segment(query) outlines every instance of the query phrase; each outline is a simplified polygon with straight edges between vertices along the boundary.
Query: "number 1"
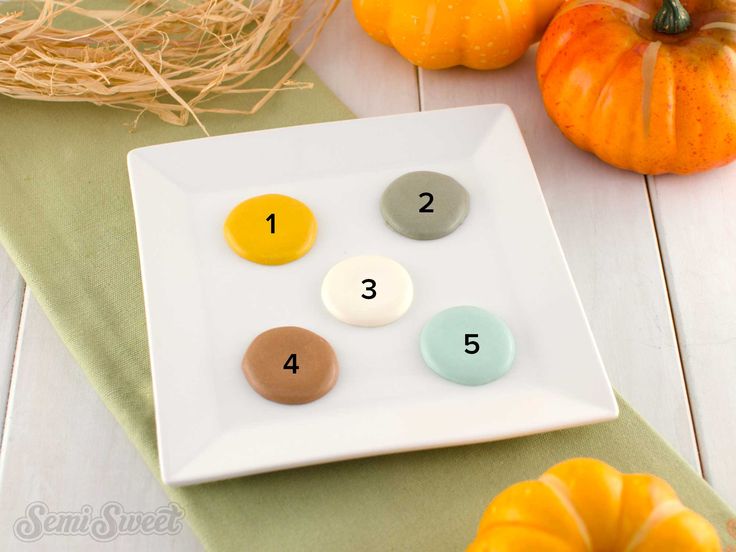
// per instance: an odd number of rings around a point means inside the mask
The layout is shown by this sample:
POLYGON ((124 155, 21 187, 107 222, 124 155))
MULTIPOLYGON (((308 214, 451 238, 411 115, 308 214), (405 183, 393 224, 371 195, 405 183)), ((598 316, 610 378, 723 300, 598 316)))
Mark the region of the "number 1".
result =
POLYGON ((266 221, 270 221, 270 233, 273 234, 275 233, 275 213, 271 213, 266 219, 266 221))

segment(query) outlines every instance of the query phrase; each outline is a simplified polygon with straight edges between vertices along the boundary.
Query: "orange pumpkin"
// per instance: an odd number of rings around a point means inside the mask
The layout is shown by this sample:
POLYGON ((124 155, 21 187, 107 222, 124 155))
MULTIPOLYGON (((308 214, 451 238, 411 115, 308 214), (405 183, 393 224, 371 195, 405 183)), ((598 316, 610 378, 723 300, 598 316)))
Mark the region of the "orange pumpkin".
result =
POLYGON ((547 112, 565 135, 579 147, 592 152, 606 162, 618 167, 648 174, 696 172, 722 165, 736 158, 736 3, 729 0, 663 0, 613 0, 570 0, 562 6, 544 35, 538 50, 537 75, 547 112))
POLYGON ((651 475, 621 473, 605 463, 594 459, 573 459, 554 466, 537 480, 518 483, 505 490, 493 500, 483 515, 475 541, 467 548, 469 552, 720 552, 721 546, 715 529, 705 519, 682 504, 673 489, 663 480, 651 475))
POLYGON ((520 58, 531 44, 536 42, 562 0, 352 0, 356 17, 366 32, 377 41, 391 46, 412 63, 426 69, 439 69, 462 65, 475 69, 493 69, 505 66, 520 58))

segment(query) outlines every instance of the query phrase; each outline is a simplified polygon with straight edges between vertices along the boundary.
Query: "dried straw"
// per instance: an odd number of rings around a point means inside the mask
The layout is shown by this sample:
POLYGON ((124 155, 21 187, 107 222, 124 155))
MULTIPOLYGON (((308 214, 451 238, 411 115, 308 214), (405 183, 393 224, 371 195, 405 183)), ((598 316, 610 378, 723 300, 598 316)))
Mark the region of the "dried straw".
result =
POLYGON ((140 112, 152 112, 169 124, 184 125, 192 118, 207 133, 197 115, 204 113, 252 114, 259 110, 278 90, 309 88, 310 84, 290 80, 311 49, 338 0, 134 0, 121 10, 98 10, 81 7, 81 0, 45 0, 33 3, 39 11, 32 19, 20 12, 0 14, 0 94, 22 99, 73 102, 88 102, 140 112), (304 41, 303 54, 290 66, 286 66, 271 87, 249 87, 248 83, 265 70, 278 64, 299 41, 304 41), (256 99, 245 109, 228 109, 209 105, 214 98, 236 94, 257 94, 256 99), (54 23, 61 14, 71 14, 89 21, 90 25, 82 30, 65 29, 54 23), (289 45, 287 39, 295 21, 306 12, 315 14, 301 25, 302 29, 289 45))

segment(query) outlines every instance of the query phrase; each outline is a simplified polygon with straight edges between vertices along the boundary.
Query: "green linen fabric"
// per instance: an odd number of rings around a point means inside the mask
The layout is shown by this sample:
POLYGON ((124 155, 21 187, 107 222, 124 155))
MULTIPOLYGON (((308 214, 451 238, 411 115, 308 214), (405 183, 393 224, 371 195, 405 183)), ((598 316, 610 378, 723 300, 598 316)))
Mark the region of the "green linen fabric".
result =
MULTIPOLYGON (((158 474, 153 404, 140 273, 125 154, 135 147, 202 136, 194 124, 182 128, 166 125, 151 116, 144 116, 134 134, 125 129, 135 114, 86 104, 59 104, 2 99, 0 105, 0 239, 89 380, 152 469, 158 474)), ((603 459, 621 470, 654 472, 671 482, 685 502, 713 522, 726 542, 731 542, 725 526, 734 515, 706 484, 623 400, 618 421, 501 442, 355 460, 183 488, 165 488, 171 499, 183 507, 186 518, 209 551, 296 551, 461 550, 472 538, 482 510, 495 494, 516 481, 537 477, 547 467, 568 457, 591 456, 603 459)), ((294 78, 315 83, 313 90, 281 92, 259 113, 251 117, 205 116, 205 124, 215 134, 351 118, 351 114, 306 66, 294 78)))

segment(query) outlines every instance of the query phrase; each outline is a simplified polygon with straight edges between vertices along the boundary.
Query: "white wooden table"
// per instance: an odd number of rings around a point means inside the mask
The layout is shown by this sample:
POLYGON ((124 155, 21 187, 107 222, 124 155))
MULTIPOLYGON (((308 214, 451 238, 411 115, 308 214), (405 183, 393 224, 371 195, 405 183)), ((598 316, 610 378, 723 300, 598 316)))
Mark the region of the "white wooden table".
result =
MULTIPOLYGON (((440 72, 417 70, 389 49, 373 42, 360 30, 346 0, 333 17, 308 62, 344 102, 361 117, 501 101, 512 106, 525 137, 564 250, 614 386, 731 505, 736 507, 736 188, 736 165, 694 177, 645 177, 613 169, 568 143, 545 115, 534 78, 534 51, 509 69, 484 73, 459 69, 440 72)), ((0 550, 96 550, 96 543, 85 537, 48 537, 33 545, 23 545, 13 538, 11 525, 30 501, 43 500, 53 510, 77 510, 86 503, 96 508, 114 499, 130 510, 148 511, 167 503, 165 495, 81 373, 7 257, 0 250, 0 421, 4 420, 0 453, 0 550)), ((188 529, 173 537, 122 537, 107 546, 107 550, 201 550, 195 538, 188 529)))

